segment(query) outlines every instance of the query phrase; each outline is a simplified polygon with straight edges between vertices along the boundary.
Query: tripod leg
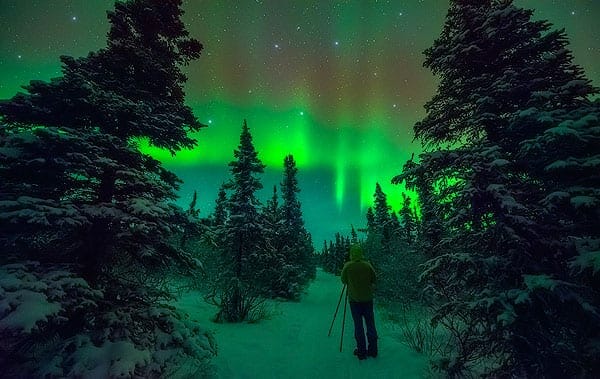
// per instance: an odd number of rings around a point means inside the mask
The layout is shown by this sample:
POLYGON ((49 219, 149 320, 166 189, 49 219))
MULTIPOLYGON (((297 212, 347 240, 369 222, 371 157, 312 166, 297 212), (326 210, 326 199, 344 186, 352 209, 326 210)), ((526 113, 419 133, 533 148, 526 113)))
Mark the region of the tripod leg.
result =
POLYGON ((331 334, 334 322, 337 316, 338 311, 341 303, 342 298, 346 289, 346 286, 345 283, 340 294, 340 298, 339 298, 337 306, 331 324, 328 334, 329 337, 331 334))
POLYGON ((343 318, 342 325, 341 337, 340 342, 340 352, 342 352, 343 341, 345 326, 345 322, 347 310, 348 298, 348 294, 346 290, 346 292, 344 308, 343 318))

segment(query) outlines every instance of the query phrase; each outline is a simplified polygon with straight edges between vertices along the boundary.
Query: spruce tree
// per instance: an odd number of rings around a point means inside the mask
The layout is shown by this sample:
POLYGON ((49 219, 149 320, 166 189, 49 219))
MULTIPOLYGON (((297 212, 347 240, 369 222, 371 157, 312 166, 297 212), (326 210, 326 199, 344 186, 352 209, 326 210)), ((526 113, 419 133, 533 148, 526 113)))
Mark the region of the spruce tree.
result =
POLYGON ((374 211, 372 211, 372 221, 369 220, 370 216, 368 210, 367 217, 367 225, 371 224, 368 232, 366 244, 368 256, 372 259, 375 266, 383 265, 387 255, 390 253, 391 242, 393 231, 393 227, 390 212, 391 208, 387 202, 387 196, 382 190, 380 184, 376 183, 375 191, 373 196, 374 200, 374 211))
POLYGON ((114 11, 108 12, 110 28, 106 47, 81 58, 62 57, 62 76, 49 82, 33 81, 11 99, 0 102, 1 127, 0 138, 0 241, 3 253, 2 262, 30 262, 11 273, 25 270, 45 281, 49 288, 65 286, 62 277, 70 277, 72 287, 48 294, 61 309, 46 319, 37 333, 15 332, 24 348, 11 350, 11 368, 26 376, 89 376, 97 367, 75 373, 71 371, 82 351, 113 343, 153 353, 142 362, 97 362, 108 367, 111 376, 123 376, 118 366, 142 376, 164 376, 169 365, 186 356, 198 361, 205 358, 213 348, 204 344, 188 349, 192 340, 199 336, 199 330, 190 329, 183 318, 157 302, 170 298, 167 288, 156 284, 174 270, 188 271, 194 266, 192 258, 170 239, 180 228, 183 212, 173 204, 180 181, 156 160, 139 152, 135 139, 146 138, 154 145, 175 151, 196 145, 187 133, 202 126, 184 103, 183 85, 186 79, 179 67, 199 57, 203 45, 189 36, 182 21, 181 1, 132 1, 116 2, 114 11), (181 337, 157 343, 156 335, 168 335, 173 328, 181 331, 181 337), (39 363, 36 368, 19 366, 32 357, 39 363), (93 319, 81 313, 81 304, 86 304, 94 315, 93 319), (40 353, 39 346, 54 346, 56 351, 40 353), (58 352, 65 359, 58 363, 51 358, 58 352))
POLYGON ((367 210, 366 216, 367 224, 367 232, 374 230, 375 226, 375 220, 373 211, 372 207, 369 207, 367 210))
MULTIPOLYGON (((78 252, 89 280, 94 281, 111 260, 114 251, 126 252, 135 260, 162 260, 154 251, 162 242, 167 220, 172 216, 173 210, 166 208, 149 211, 149 207, 174 199, 180 182, 173 174, 163 169, 159 162, 137 151, 133 138, 148 138, 152 144, 174 151, 195 146, 195 141, 186 135, 202 126, 184 103, 183 85, 186 79, 178 66, 199 57, 202 44, 189 37, 180 18, 183 13, 180 1, 165 2, 136 0, 116 3, 114 11, 107 12, 111 27, 108 34, 108 46, 83 58, 61 57, 63 76, 50 82, 34 81, 24 88, 28 91, 0 103, 0 113, 6 123, 6 137, 15 139, 6 144, 18 143, 23 154, 39 155, 37 167, 28 165, 30 171, 21 173, 6 172, 9 177, 29 176, 23 182, 34 180, 33 191, 24 188, 18 193, 52 201, 52 206, 62 210, 62 216, 77 214, 76 230, 68 231, 81 241, 78 252), (146 254, 139 255, 129 247, 131 239, 133 250, 141 243, 145 244, 146 254), (36 177, 36 171, 47 171, 45 178, 36 177), (136 230, 129 230, 132 223, 141 226, 136 230), (67 203, 74 208, 66 213, 67 203), (23 141, 24 135, 32 136, 23 141)), ((36 233, 42 224, 33 217, 30 224, 25 217, 15 237, 22 241, 34 241, 27 235, 36 233)), ((10 209, 38 209, 41 204, 23 203, 18 201, 10 209)), ((5 186, 21 186, 21 182, 9 183, 5 186)), ((72 256, 73 252, 61 250, 72 256)))
POLYGON ((281 208, 279 204, 279 198, 277 190, 277 186, 273 186, 273 195, 267 202, 262 211, 262 214, 265 231, 267 235, 267 239, 272 245, 274 250, 279 249, 279 246, 282 222, 282 215, 281 208))
POLYGON ((403 230, 402 234, 404 238, 409 245, 413 243, 415 231, 416 231, 416 217, 412 208, 411 201, 410 197, 403 193, 403 205, 400 211, 400 217, 403 230))
POLYGON ((376 186, 374 195, 374 223, 377 228, 382 231, 389 229, 390 217, 390 212, 391 208, 388 204, 386 194, 383 192, 379 183, 376 183, 376 186))
POLYGON ((225 188, 227 186, 224 184, 222 184, 219 189, 218 195, 215 201, 215 208, 212 217, 212 223, 215 228, 221 228, 225 226, 228 218, 227 207, 227 196, 225 188))
POLYGON ((185 214, 186 218, 183 223, 183 229, 180 241, 180 248, 185 249, 188 242, 191 237, 198 236, 201 232, 202 228, 199 217, 200 213, 200 209, 196 207, 197 203, 197 191, 194 191, 191 201, 185 214))
POLYGON ((357 233, 353 225, 351 225, 351 243, 354 244, 358 243, 359 242, 357 233))
MULTIPOLYGON (((430 205, 442 227, 443 237, 435 236, 433 258, 427 264, 425 275, 433 292, 444 305, 437 307, 434 321, 446 326, 460 344, 436 365, 454 377, 475 369, 483 362, 487 364, 486 375, 531 377, 594 375, 600 356, 592 346, 599 337, 597 322, 598 287, 593 272, 599 234, 598 212, 590 211, 598 201, 599 180, 591 166, 598 155, 598 103, 588 100, 596 91, 572 60, 564 30, 552 30, 548 21, 532 21, 532 11, 515 7, 511 1, 480 1, 456 0, 451 2, 442 34, 426 52, 425 66, 441 77, 438 92, 426 105, 427 116, 415 126, 415 134, 428 149, 418 164, 411 163, 396 181, 405 179, 420 187, 420 199, 430 205)), ((435 219, 423 213, 423 223, 435 219)))
POLYGON ((284 175, 281 187, 283 203, 281 208, 282 224, 282 246, 285 246, 286 263, 288 263, 290 270, 289 285, 294 288, 289 292, 291 296, 295 297, 299 296, 300 289, 308 282, 309 278, 314 277, 315 268, 313 264, 312 255, 313 249, 309 233, 304 226, 304 221, 302 217, 301 206, 298 196, 300 189, 298 185, 296 163, 292 155, 289 155, 284 158, 284 175))
POLYGON ((263 208, 261 214, 263 231, 260 264, 265 268, 263 277, 261 281, 264 288, 264 295, 271 297, 287 297, 289 292, 288 287, 286 269, 286 257, 283 251, 285 240, 282 236, 282 225, 283 227, 282 215, 277 188, 277 186, 273 186, 273 194, 263 208))
POLYGON ((246 120, 244 120, 238 148, 234 152, 235 160, 229 163, 232 178, 226 187, 232 191, 228 204, 229 217, 225 227, 223 246, 224 256, 230 271, 224 273, 222 284, 220 310, 217 319, 232 322, 240 322, 246 319, 253 306, 256 294, 260 292, 261 285, 256 279, 265 268, 260 266, 260 249, 263 230, 258 208, 261 204, 254 193, 263 187, 258 176, 264 172, 265 165, 258 158, 246 120))

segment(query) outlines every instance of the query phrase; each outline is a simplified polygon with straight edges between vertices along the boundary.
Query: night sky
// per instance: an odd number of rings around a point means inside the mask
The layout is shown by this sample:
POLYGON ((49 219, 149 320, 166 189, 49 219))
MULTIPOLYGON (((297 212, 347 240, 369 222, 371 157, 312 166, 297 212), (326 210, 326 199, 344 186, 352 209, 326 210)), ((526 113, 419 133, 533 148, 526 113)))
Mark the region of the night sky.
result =
MULTIPOLYGON (((337 231, 348 232, 350 225, 363 226, 365 209, 370 205, 376 182, 380 182, 395 210, 399 209, 402 188, 390 184, 390 178, 399 173, 403 164, 412 154, 421 152, 419 144, 413 141, 412 125, 424 115, 423 105, 434 93, 436 81, 430 72, 422 67, 422 51, 430 46, 441 30, 448 4, 446 0, 334 1, 271 0, 267 1, 216 1, 190 0, 185 2, 185 21, 191 34, 205 45, 202 56, 188 67, 187 101, 200 121, 211 126, 198 133, 199 147, 193 151, 183 151, 173 158, 167 153, 144 147, 183 179, 180 203, 187 206, 194 190, 198 190, 202 216, 210 214, 220 184, 229 177, 227 163, 233 159, 233 150, 238 144, 243 118, 247 119, 260 158, 268 167, 263 179, 265 189, 258 195, 264 199, 272 193, 272 186, 280 182, 284 156, 290 152, 298 162, 303 212, 317 249, 337 231)), ((59 56, 64 54, 78 57, 105 46, 105 35, 109 26, 104 12, 113 6, 113 0, 0 0, 0 98, 9 98, 31 79, 47 80, 60 75, 59 56)), ((600 84, 600 0, 520 0, 517 5, 536 9, 535 17, 550 20, 557 28, 566 28, 577 63, 583 67, 596 86, 600 84)))

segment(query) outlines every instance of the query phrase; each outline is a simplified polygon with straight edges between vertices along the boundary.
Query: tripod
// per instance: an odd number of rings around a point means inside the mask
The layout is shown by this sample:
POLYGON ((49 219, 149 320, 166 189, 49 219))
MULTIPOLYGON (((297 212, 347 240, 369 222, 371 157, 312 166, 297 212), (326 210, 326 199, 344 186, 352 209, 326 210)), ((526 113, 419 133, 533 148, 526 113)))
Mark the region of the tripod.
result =
POLYGON ((343 341, 345 326, 345 322, 347 310, 348 296, 346 283, 344 285, 341 292, 335 312, 333 318, 328 334, 329 337, 330 335, 336 318, 338 313, 342 298, 345 292, 345 297, 344 310, 342 322, 342 328, 340 342, 340 352, 342 352, 343 341))

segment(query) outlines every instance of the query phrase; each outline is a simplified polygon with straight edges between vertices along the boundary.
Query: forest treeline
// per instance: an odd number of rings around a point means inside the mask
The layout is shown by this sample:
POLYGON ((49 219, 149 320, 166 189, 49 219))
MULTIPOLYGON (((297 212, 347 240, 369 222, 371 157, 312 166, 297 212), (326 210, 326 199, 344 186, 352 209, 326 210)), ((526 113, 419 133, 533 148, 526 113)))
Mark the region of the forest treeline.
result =
POLYGON ((410 196, 404 193, 403 197, 402 206, 399 212, 394 212, 378 182, 373 197, 373 207, 368 207, 366 215, 366 228, 361 228, 357 230, 352 225, 350 236, 344 236, 340 233, 336 233, 334 240, 324 242, 319 259, 324 271, 339 275, 344 265, 349 259, 349 249, 352 244, 361 244, 367 257, 377 272, 378 282, 376 288, 377 296, 382 303, 398 303, 405 304, 413 302, 421 302, 422 293, 419 282, 420 268, 425 259, 417 242, 421 240, 420 235, 421 231, 419 218, 410 196))
MULTIPOLYGON (((202 45, 188 34, 182 21, 182 1, 130 0, 116 3, 109 15, 107 46, 80 58, 61 56, 62 76, 48 82, 33 81, 11 99, 0 101, 0 360, 4 376, 45 377, 85 377, 101 371, 111 377, 154 377, 175 375, 182 367, 203 370, 217 349, 212 334, 173 309, 174 288, 182 284, 198 287, 219 310, 214 320, 236 322, 260 318, 264 298, 298 299, 316 272, 312 242, 302 220, 296 164, 292 155, 284 158, 282 182, 263 206, 255 196, 264 169, 245 120, 230 168, 231 176, 216 195, 215 212, 200 218, 194 199, 186 211, 174 205, 181 181, 153 158, 138 151, 140 138, 173 153, 197 146, 190 134, 204 127, 185 104, 183 66, 200 57, 202 45)), ((436 93, 425 106, 426 116, 413 128, 425 151, 416 159, 410 159, 392 182, 417 193, 418 205, 405 195, 399 214, 392 211, 379 185, 375 186, 374 202, 363 227, 324 245, 320 262, 326 270, 339 274, 351 243, 361 243, 379 274, 378 298, 402 304, 417 303, 428 309, 429 321, 416 335, 433 330, 432 367, 448 377, 597 377, 600 364, 600 120, 598 90, 573 61, 565 32, 532 18, 533 12, 515 6, 511 0, 452 0, 441 35, 425 53, 425 66, 440 78, 436 93)))

